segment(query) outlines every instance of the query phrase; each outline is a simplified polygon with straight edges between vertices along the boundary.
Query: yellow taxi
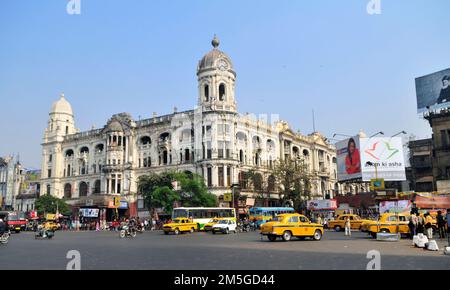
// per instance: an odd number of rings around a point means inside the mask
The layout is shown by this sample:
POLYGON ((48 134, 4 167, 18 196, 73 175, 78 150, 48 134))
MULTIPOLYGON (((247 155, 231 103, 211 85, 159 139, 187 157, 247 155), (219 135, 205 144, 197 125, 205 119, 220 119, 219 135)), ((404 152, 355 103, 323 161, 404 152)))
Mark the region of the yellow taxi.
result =
POLYGON ((310 237, 317 241, 322 239, 323 233, 323 226, 320 224, 310 222, 306 216, 295 213, 296 214, 282 214, 278 215, 273 219, 266 223, 261 225, 261 235, 264 235, 268 237, 269 241, 275 241, 279 236, 285 241, 289 241, 292 237, 296 237, 301 238, 310 237))
POLYGON ((180 234, 182 232, 188 232, 192 233, 198 229, 198 225, 189 219, 187 218, 175 218, 171 223, 165 224, 163 226, 163 230, 166 235, 172 232, 176 235, 180 234))
POLYGON ((42 225, 44 229, 55 231, 59 229, 60 228, 60 224, 55 222, 56 221, 45 221, 42 225))
POLYGON ((379 221, 372 221, 363 223, 360 229, 361 231, 366 232, 375 238, 377 233, 393 233, 408 234, 410 233, 408 225, 409 221, 409 214, 405 214, 399 213, 401 214, 391 213, 385 213, 380 216, 379 221))
POLYGON ((341 214, 343 215, 338 215, 336 219, 334 220, 328 221, 328 228, 333 229, 338 232, 344 229, 346 220, 348 218, 350 219, 350 223, 351 229, 355 229, 359 230, 362 224, 366 222, 370 222, 372 220, 365 219, 361 219, 359 215, 353 214, 341 214))

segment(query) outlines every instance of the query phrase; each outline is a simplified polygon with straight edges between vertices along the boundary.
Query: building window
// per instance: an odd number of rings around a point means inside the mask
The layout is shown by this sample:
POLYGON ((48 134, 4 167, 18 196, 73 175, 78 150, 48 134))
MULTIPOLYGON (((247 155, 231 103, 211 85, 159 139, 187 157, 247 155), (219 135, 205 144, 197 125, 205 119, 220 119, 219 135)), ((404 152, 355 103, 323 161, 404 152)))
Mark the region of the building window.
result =
POLYGON ((50 154, 49 157, 48 162, 51 163, 52 161, 52 154, 50 154))
POLYGON ((72 188, 71 184, 67 183, 69 184, 65 184, 64 189, 64 198, 68 199, 72 198, 72 188))
POLYGON ((52 176, 52 170, 50 169, 48 169, 48 178, 51 178, 52 176))
POLYGON ((82 197, 86 197, 88 193, 88 184, 85 182, 81 182, 79 186, 79 196, 82 197))
POLYGON ((208 187, 212 187, 212 169, 213 168, 209 167, 207 169, 207 181, 208 187))
POLYGON ((207 85, 205 85, 204 90, 205 101, 208 102, 209 100, 209 86, 207 85))
POLYGON ((48 184, 46 187, 46 194, 49 195, 51 194, 51 186, 48 184))
POLYGON ((224 167, 220 166, 222 167, 218 167, 218 183, 219 181, 218 185, 221 187, 225 186, 224 183, 224 167))
POLYGON ((224 100, 226 93, 225 85, 224 84, 220 84, 219 87, 219 99, 220 101, 224 101, 224 100))

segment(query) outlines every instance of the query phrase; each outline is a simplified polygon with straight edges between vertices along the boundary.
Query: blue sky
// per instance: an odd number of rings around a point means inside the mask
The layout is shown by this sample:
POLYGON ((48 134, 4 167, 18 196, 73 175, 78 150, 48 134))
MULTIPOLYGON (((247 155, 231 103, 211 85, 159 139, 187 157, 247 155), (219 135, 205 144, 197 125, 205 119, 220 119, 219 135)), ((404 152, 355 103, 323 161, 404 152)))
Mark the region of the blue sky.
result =
POLYGON ((450 39, 448 35, 450 0, 382 0, 382 15, 369 15, 366 11, 367 0, 312 0, 308 1, 290 0, 188 0, 81 0, 81 15, 66 14, 66 0, 1 0, 0 8, 0 156, 20 152, 22 164, 31 167, 40 167, 41 143, 51 105, 63 91, 73 106, 77 127, 83 130, 103 126, 113 113, 129 112, 137 119, 150 117, 154 111, 160 115, 172 112, 174 105, 180 110, 193 109, 197 100, 196 66, 199 59, 211 49, 210 41, 216 32, 221 41, 220 48, 232 57, 237 75, 237 99, 239 111, 257 114, 278 114, 295 129, 307 134, 312 132, 312 108, 316 117, 316 129, 331 138, 333 133, 354 134, 361 129, 370 134, 382 130, 388 135, 404 130, 420 138, 432 135, 428 124, 416 114, 414 78, 450 67, 450 39))

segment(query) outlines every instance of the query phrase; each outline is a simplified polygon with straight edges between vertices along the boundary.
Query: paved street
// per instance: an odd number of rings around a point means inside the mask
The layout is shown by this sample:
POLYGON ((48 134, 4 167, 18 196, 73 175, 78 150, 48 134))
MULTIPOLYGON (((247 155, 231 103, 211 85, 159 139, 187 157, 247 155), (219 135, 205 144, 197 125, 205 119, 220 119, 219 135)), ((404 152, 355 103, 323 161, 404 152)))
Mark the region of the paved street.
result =
MULTIPOLYGON (((224 235, 218 234, 200 233, 164 236, 162 232, 147 232, 139 235, 134 239, 120 239, 116 232, 57 232, 54 240, 35 240, 33 233, 12 234, 9 245, 0 245, 0 269, 65 269, 68 261, 66 255, 69 250, 78 250, 81 254, 81 269, 158 269, 193 270, 214 269, 221 270, 254 269, 258 270, 301 269, 365 269, 369 261, 366 257, 368 250, 378 250, 381 254, 381 269, 450 269, 450 256, 444 256, 442 250, 436 253, 411 247, 411 241, 405 239, 399 242, 380 242, 372 240, 362 233, 354 232, 351 238, 345 237, 343 233, 328 231, 321 242, 295 240, 288 242, 269 242, 265 239, 261 241, 258 232, 224 235)), ((439 241, 441 247, 445 244, 439 241)))

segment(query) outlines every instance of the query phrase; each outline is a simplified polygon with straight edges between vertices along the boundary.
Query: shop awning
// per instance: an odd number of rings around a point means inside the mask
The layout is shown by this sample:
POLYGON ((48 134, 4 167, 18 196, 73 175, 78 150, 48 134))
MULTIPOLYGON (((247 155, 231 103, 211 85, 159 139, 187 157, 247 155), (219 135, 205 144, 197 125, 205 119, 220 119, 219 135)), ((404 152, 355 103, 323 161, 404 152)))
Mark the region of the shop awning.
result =
POLYGON ((450 196, 442 196, 430 197, 416 196, 415 201, 415 203, 418 208, 427 209, 446 209, 450 208, 450 196))

